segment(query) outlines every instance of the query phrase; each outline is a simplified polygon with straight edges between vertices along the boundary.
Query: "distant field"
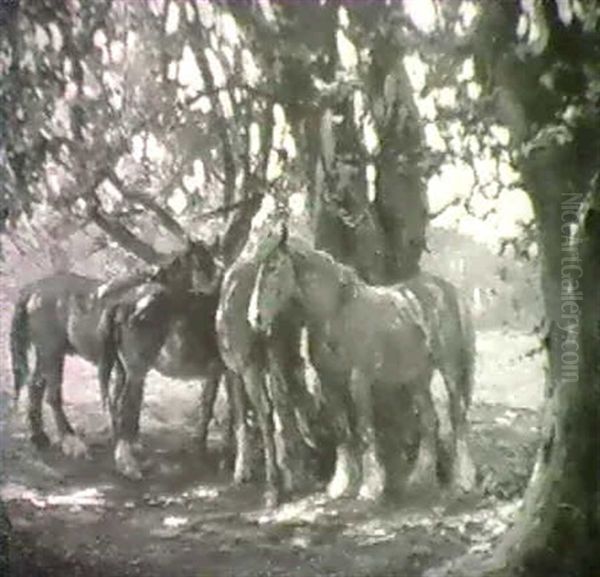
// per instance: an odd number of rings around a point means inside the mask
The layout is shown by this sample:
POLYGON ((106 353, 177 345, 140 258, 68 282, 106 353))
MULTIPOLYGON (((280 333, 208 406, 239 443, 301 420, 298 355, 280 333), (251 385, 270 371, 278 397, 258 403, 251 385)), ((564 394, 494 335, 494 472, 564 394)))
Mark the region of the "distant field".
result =
POLYGON ((543 401, 544 379, 543 367, 544 357, 539 353, 531 355, 531 351, 539 348, 539 339, 534 336, 507 330, 492 330, 477 333, 477 374, 474 396, 474 402, 503 404, 511 407, 537 410, 543 401))

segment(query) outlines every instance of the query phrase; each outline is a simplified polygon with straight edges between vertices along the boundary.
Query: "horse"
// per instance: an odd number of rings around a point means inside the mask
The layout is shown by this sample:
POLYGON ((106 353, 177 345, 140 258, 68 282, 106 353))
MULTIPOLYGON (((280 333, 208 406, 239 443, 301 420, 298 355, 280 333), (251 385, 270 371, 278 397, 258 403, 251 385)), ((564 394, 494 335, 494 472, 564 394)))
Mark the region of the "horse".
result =
MULTIPOLYGON (((52 410, 58 431, 60 445, 64 454, 79 457, 88 455, 87 446, 76 435, 66 416, 62 404, 62 374, 66 355, 78 355, 99 366, 101 380, 107 373, 107 364, 101 365, 105 354, 105 336, 101 330, 111 317, 105 315, 120 303, 134 307, 136 321, 142 319, 156 348, 158 342, 166 349, 180 338, 174 331, 178 325, 167 322, 176 318, 178 313, 185 317, 185 307, 175 306, 178 298, 182 301, 198 299, 197 307, 202 308, 206 302, 205 295, 215 295, 221 279, 220 271, 208 249, 202 242, 190 242, 186 250, 161 266, 125 277, 104 285, 100 280, 64 272, 31 283, 20 290, 11 323, 10 339, 15 395, 17 401, 20 391, 27 382, 29 386, 28 418, 31 432, 31 440, 37 448, 46 448, 51 443, 42 426, 42 401, 46 393, 46 399, 52 410), (31 347, 35 352, 35 368, 31 379, 29 379, 28 352, 31 347), (156 318, 156 311, 161 311, 161 316, 156 318), (151 316, 155 324, 148 324, 151 316)), ((201 334, 197 338, 207 346, 202 354, 207 366, 217 365, 219 359, 215 341, 205 337, 213 334, 202 325, 195 325, 201 334)), ((138 476, 139 469, 129 457, 129 448, 117 443, 117 468, 128 476, 138 476)), ((216 305, 213 296, 206 296, 214 315, 216 305)), ((166 365, 156 357, 154 348, 143 353, 166 365)), ((107 399, 107 386, 101 388, 104 403, 107 399)), ((126 375, 123 371, 118 375, 117 381, 124 379, 126 375)), ((133 398, 133 405, 142 400, 133 398)), ((135 431, 138 425, 135 422, 131 425, 135 431)), ((168 357, 169 350, 163 352, 168 357)))
MULTIPOLYGON (((329 405, 333 409, 338 441, 335 473, 327 489, 332 498, 352 494, 357 488, 360 498, 374 499, 382 495, 389 483, 381 459, 376 435, 373 395, 382 392, 409 390, 417 408, 420 438, 418 455, 408 480, 408 486, 437 485, 437 417, 429 388, 434 368, 439 368, 444 374, 452 409, 458 409, 458 398, 468 405, 472 387, 472 362, 466 362, 472 355, 468 334, 468 326, 458 322, 459 308, 442 308, 455 293, 449 290, 450 285, 428 276, 390 287, 376 287, 365 284, 352 269, 337 262, 328 254, 314 249, 299 239, 288 240, 285 228, 281 240, 262 261, 252 296, 256 303, 252 324, 258 331, 270 331, 275 318, 293 301, 301 306, 309 329, 311 358, 333 400, 329 405), (448 319, 453 320, 459 333, 456 346, 435 334, 448 319), (362 464, 358 463, 355 453, 358 448, 362 454, 362 464), (461 368, 449 376, 448 366, 461 368)), ((456 427, 462 436, 465 428, 456 427)), ((455 421, 462 426, 458 416, 455 421)))
MULTIPOLYGON (((301 324, 297 306, 282 307, 282 313, 273 319, 272 329, 268 335, 254 330, 249 321, 247 312, 252 306, 252 294, 263 254, 273 242, 268 238, 260 243, 255 254, 242 253, 225 274, 216 319, 216 329, 223 361, 237 381, 238 395, 244 390, 255 412, 262 438, 266 484, 264 495, 265 505, 270 508, 279 504, 285 494, 305 487, 310 477, 304 467, 307 457, 308 446, 320 449, 323 444, 318 438, 323 429, 317 425, 319 414, 315 400, 308 393, 304 379, 304 361, 300 353, 301 324), (279 433, 276 429, 275 414, 278 418, 279 433)), ((233 478, 239 482, 250 475, 250 462, 248 433, 246 421, 238 418, 236 422, 237 452, 233 478)))

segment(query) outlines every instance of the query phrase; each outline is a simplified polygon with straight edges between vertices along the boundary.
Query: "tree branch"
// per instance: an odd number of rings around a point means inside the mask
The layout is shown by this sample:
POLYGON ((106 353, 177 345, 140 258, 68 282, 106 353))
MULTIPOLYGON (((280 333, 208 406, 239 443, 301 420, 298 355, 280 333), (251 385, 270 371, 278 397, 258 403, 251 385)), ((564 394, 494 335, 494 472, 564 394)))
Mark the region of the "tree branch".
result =
POLYGON ((130 230, 117 220, 112 218, 105 214, 100 208, 98 199, 95 198, 96 202, 91 202, 88 214, 91 221, 112 238, 125 249, 144 261, 149 264, 155 264, 161 261, 161 255, 150 245, 146 243, 133 234, 130 230))
POLYGON ((218 216, 227 214, 239 208, 252 203, 259 199, 263 199, 263 194, 253 194, 250 196, 246 197, 239 201, 229 204, 227 204, 201 214, 197 218, 197 220, 206 220, 218 216))
POLYGON ((229 136, 222 106, 217 95, 217 91, 211 71, 209 62, 205 52, 206 48, 200 16, 196 3, 191 3, 194 14, 194 23, 188 23, 189 37, 207 90, 210 95, 211 111, 222 146, 225 178, 224 197, 225 204, 232 202, 235 196, 236 168, 233 150, 229 136))
MULTIPOLYGON (((168 231, 181 240, 187 240, 187 233, 175 218, 165 209, 147 195, 138 191, 134 191, 127 187, 123 180, 118 177, 112 168, 108 175, 108 179, 123 195, 128 200, 139 204, 156 215, 161 223, 168 231)), ((162 196, 165 193, 172 187, 176 177, 175 177, 158 193, 162 196)))
POLYGON ((461 198, 457 197, 444 204, 441 208, 436 211, 428 213, 428 218, 430 221, 435 219, 442 215, 448 208, 459 205, 461 202, 461 198))

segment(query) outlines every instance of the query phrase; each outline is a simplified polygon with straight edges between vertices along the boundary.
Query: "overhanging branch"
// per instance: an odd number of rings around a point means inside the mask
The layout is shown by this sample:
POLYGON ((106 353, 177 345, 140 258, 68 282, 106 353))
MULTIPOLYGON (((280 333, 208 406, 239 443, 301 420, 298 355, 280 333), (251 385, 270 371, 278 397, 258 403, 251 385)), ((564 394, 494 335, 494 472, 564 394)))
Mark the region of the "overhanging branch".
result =
POLYGON ((150 245, 141 240, 119 221, 108 216, 100 209, 99 202, 93 202, 88 211, 88 215, 91 221, 112 238, 121 246, 148 264, 157 264, 160 260, 160 254, 150 245))
MULTIPOLYGON (((160 222, 168 231, 181 240, 187 240, 187 233, 172 215, 146 194, 132 190, 117 176, 113 169, 108 173, 108 179, 123 195, 128 200, 139 204, 156 215, 160 222)), ((161 190, 161 195, 168 190, 174 183, 170 182, 161 190)))

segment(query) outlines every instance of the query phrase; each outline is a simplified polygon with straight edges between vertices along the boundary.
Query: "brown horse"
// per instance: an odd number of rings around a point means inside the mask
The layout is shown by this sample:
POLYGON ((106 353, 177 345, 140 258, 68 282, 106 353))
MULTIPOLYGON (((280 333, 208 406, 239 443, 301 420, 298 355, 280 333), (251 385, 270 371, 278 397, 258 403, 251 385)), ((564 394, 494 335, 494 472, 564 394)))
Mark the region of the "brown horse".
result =
MULTIPOLYGON (((140 349, 140 362, 152 357, 151 365, 162 346, 169 341, 170 320, 174 318, 176 310, 172 305, 179 299, 186 301, 190 295, 202 300, 204 293, 215 295, 220 279, 220 273, 206 245, 191 242, 187 250, 156 269, 127 277, 106 285, 97 280, 70 273, 51 276, 25 286, 20 292, 11 324, 11 351, 16 398, 23 386, 29 382, 29 420, 32 442, 41 449, 50 443, 43 429, 41 404, 45 393, 47 401, 52 408, 63 453, 79 456, 88 454, 85 445, 75 434, 64 412, 62 401, 62 374, 66 355, 78 355, 95 364, 101 364, 105 349, 101 327, 103 314, 118 307, 133 307, 135 320, 144 325, 143 338, 153 344, 140 349), (28 352, 31 347, 35 352, 35 366, 32 377, 28 379, 28 352)), ((127 474, 136 476, 136 468, 126 459, 118 458, 117 467, 127 474)), ((117 381, 127 377, 126 366, 122 366, 117 381)), ((219 359, 214 336, 214 345, 211 357, 219 359)), ((135 406, 138 401, 135 397, 125 404, 135 406)), ((212 306, 213 317, 216 310, 215 302, 212 306)), ((125 453, 120 449, 117 456, 125 453)), ((106 399, 106 388, 102 396, 106 399)))
MULTIPOLYGON (((461 358, 442 350, 448 343, 432 333, 440 321, 447 321, 450 314, 458 315, 458 309, 445 315, 437 309, 426 312, 425 300, 441 295, 448 299, 448 291, 430 277, 413 282, 419 291, 406 284, 390 287, 372 287, 361 281, 353 270, 336 262, 327 254, 313 249, 299 240, 288 242, 285 234, 263 261, 258 275, 253 298, 256 303, 253 324, 258 330, 268 331, 281 311, 293 301, 300 305, 309 328, 311 358, 333 400, 330 404, 334 413, 338 440, 336 471, 328 489, 332 496, 346 495, 355 489, 361 468, 355 459, 355 451, 362 444, 362 484, 358 493, 365 498, 379 497, 388 483, 376 439, 373 395, 383 391, 409 389, 418 411, 420 439, 418 456, 409 480, 410 485, 435 484, 437 476, 437 418, 430 391, 430 382, 434 367, 444 372, 445 362, 464 368, 469 346, 464 344, 464 331, 461 325, 457 349, 461 358), (359 444, 354 437, 353 430, 357 433, 359 444)), ((472 362, 464 371, 456 371, 456 378, 466 380, 447 382, 448 394, 470 399, 472 362)), ((458 404, 450 402, 451 409, 458 404)))

